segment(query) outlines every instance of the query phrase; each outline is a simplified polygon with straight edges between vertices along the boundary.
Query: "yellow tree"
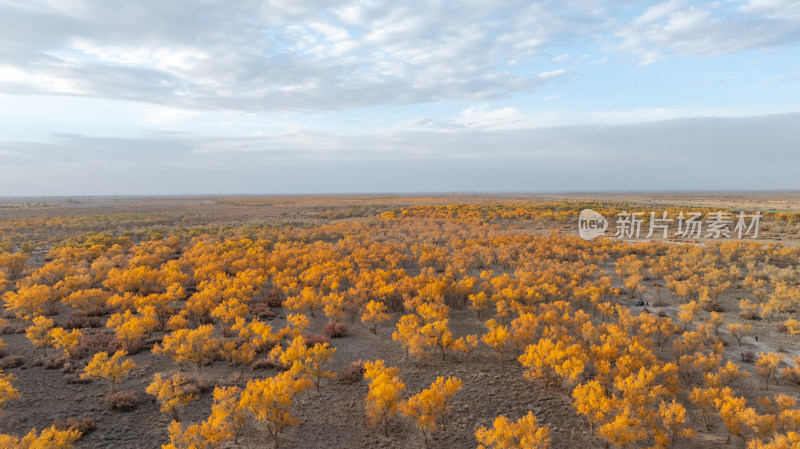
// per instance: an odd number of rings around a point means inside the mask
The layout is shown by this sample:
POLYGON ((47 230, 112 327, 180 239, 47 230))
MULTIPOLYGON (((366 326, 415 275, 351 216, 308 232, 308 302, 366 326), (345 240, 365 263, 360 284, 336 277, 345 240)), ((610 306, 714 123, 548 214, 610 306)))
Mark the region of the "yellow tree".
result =
POLYGON ((713 417, 717 402, 720 398, 720 387, 712 387, 706 388, 694 387, 688 398, 697 406, 701 413, 701 417, 705 426, 706 430, 710 430, 713 417))
POLYGON ((211 316, 220 320, 224 324, 226 329, 230 329, 232 325, 236 322, 236 319, 243 316, 248 313, 248 306, 237 298, 231 298, 225 300, 215 307, 211 312, 211 316))
POLYGON ((178 410, 183 407, 199 397, 191 389, 190 384, 187 378, 179 374, 175 374, 168 378, 163 378, 160 373, 156 373, 153 380, 146 389, 146 393, 155 396, 159 403, 161 412, 171 414, 174 420, 179 420, 178 410))
POLYGON ((487 328, 487 332, 481 337, 482 341, 498 353, 500 357, 501 366, 503 365, 510 335, 508 328, 494 319, 491 319, 483 324, 487 328))
POLYGON ((241 405, 250 411, 255 418, 266 426, 276 448, 279 446, 279 435, 288 427, 299 424, 299 419, 292 415, 290 409, 295 395, 303 391, 311 385, 311 381, 304 377, 296 378, 294 371, 287 371, 270 378, 249 380, 241 395, 241 405))
POLYGON ((731 323, 727 325, 727 329, 736 340, 739 346, 743 345, 742 344, 743 338, 748 335, 752 332, 752 325, 745 325, 741 323, 731 323))
POLYGON ((314 287, 304 287, 298 295, 288 297, 285 302, 284 305, 291 310, 297 312, 305 309, 313 319, 315 316, 315 309, 321 305, 323 301, 322 297, 314 287))
POLYGON ((52 340, 52 345, 57 349, 62 349, 65 353, 65 355, 70 356, 73 349, 77 346, 83 334, 77 328, 68 333, 65 329, 58 327, 48 330, 48 335, 52 340))
POLYGON ((46 346, 52 346, 53 340, 49 333, 54 326, 54 322, 53 320, 40 315, 33 318, 33 324, 26 328, 26 335, 33 345, 38 347, 42 347, 45 355, 46 355, 46 346))
POLYGON ((128 354, 124 351, 117 351, 109 358, 108 352, 100 352, 95 354, 92 360, 88 363, 80 377, 83 379, 91 378, 103 380, 109 382, 111 389, 112 394, 117 384, 121 382, 122 379, 128 375, 130 371, 136 368, 136 364, 131 359, 127 359, 121 362, 121 359, 128 354))
POLYGON ((669 403, 661 402, 659 407, 658 414, 662 428, 655 432, 655 439, 658 447, 671 449, 678 438, 689 438, 694 436, 695 432, 691 429, 686 428, 686 410, 684 406, 674 400, 669 403))
MULTIPOLYGON (((4 374, 0 369, 0 407, 7 402, 20 397, 18 390, 14 388, 11 382, 17 379, 11 374, 4 374)), ((1 408, 0 412, 2 412, 1 408)))
POLYGON ((565 380, 569 383, 574 383, 583 372, 587 357, 580 344, 576 343, 571 344, 563 340, 555 342, 546 337, 527 347, 526 352, 519 357, 520 363, 528 369, 525 373, 525 377, 534 378, 543 377, 547 380, 552 381, 558 377, 565 380))
POLYGON ((361 323, 368 323, 370 327, 370 331, 374 334, 376 333, 377 326, 382 322, 390 319, 391 317, 387 312, 387 308, 384 302, 372 300, 366 304, 364 312, 361 317, 361 323))
POLYGON ((163 354, 171 356, 182 367, 183 363, 189 362, 197 364, 198 369, 198 373, 202 373, 202 365, 214 359, 219 352, 219 348, 220 344, 218 339, 212 337, 213 325, 207 324, 194 329, 179 329, 169 334, 165 335, 160 346, 158 345, 154 346, 153 352, 157 354, 163 354))
POLYGON ((518 357, 526 347, 534 342, 538 326, 538 319, 531 313, 524 313, 511 322, 511 339, 517 350, 518 357))
POLYGON ((257 353, 256 345, 249 341, 234 341, 230 340, 223 343, 220 348, 220 353, 223 359, 228 360, 230 365, 236 367, 240 368, 251 364, 257 353))
POLYGON ((739 366, 732 361, 728 360, 725 366, 720 367, 718 373, 724 385, 729 386, 738 379, 743 378, 749 377, 749 372, 741 370, 739 366))
POLYGON ((683 325, 684 332, 691 325, 696 318, 701 309, 701 305, 693 300, 691 302, 679 305, 680 312, 678 314, 678 319, 683 325))
POLYGON ((782 355, 773 353, 765 353, 761 352, 755 364, 755 370, 765 381, 765 390, 768 390, 768 386, 770 378, 774 380, 777 386, 778 382, 777 376, 778 368, 782 359, 782 355))
POLYGON ((619 447, 625 447, 639 440, 646 438, 647 434, 645 430, 642 426, 642 420, 638 417, 638 413, 628 406, 624 406, 622 410, 613 416, 613 419, 599 427, 598 432, 600 436, 609 442, 619 447))
POLYGON ((455 349, 456 341, 452 333, 449 329, 449 319, 441 319, 424 324, 424 325, 418 329, 426 348, 431 347, 438 348, 443 360, 446 358, 446 351, 455 349))
POLYGON ((445 431, 445 418, 450 410, 450 403, 456 392, 461 389, 462 383, 460 379, 440 376, 430 387, 411 397, 401 406, 401 413, 414 419, 417 426, 423 434, 426 447, 430 433, 436 430, 438 424, 445 431))
POLYGON ((28 319, 32 319, 34 316, 55 313, 55 307, 59 300, 50 287, 39 284, 28 286, 23 285, 15 292, 11 291, 7 292, 3 295, 4 305, 5 309, 14 314, 17 318, 28 319))
POLYGON ((527 415, 511 423, 503 414, 495 418, 492 429, 481 426, 475 433, 478 444, 478 449, 510 449, 514 448, 537 449, 545 449, 549 447, 550 443, 549 428, 545 426, 540 426, 535 416, 530 410, 527 415))
POLYGON ((485 292, 482 291, 476 294, 469 294, 468 299, 470 304, 469 307, 476 312, 478 319, 482 319, 482 316, 485 311, 488 310, 488 303, 489 301, 485 292))
POLYGON ((406 355, 411 354, 417 356, 424 355, 426 343, 419 331, 421 326, 420 319, 417 315, 411 314, 401 316, 397 324, 397 331, 393 332, 392 339, 402 343, 406 351, 406 355))
POLYGON ((217 387, 214 391, 214 402, 211 407, 211 413, 203 422, 190 425, 184 430, 179 422, 173 421, 169 427, 169 433, 170 443, 161 447, 165 449, 211 449, 219 447, 225 441, 232 440, 237 444, 239 434, 245 422, 247 410, 242 406, 240 401, 241 391, 240 387, 217 387))
POLYGON ((110 296, 110 293, 101 289, 93 288, 95 289, 84 289, 73 292, 68 296, 63 299, 63 301, 79 312, 88 315, 98 315, 103 311, 110 296))
POLYGON ((605 388, 599 381, 595 380, 590 381, 579 385, 573 390, 572 395, 574 400, 573 404, 577 412, 587 417, 592 431, 597 426, 607 421, 614 411, 619 405, 619 401, 613 397, 609 397, 605 388))
POLYGON ((214 447, 211 442, 206 439, 206 434, 209 429, 204 429, 201 424, 195 424, 189 425, 185 431, 180 422, 173 420, 168 427, 169 437, 170 442, 161 446, 162 449, 204 449, 214 447))
POLYGON ((238 438, 247 418, 246 412, 247 410, 241 401, 241 388, 234 386, 228 387, 215 387, 213 394, 214 402, 211 408, 211 414, 209 417, 209 421, 223 422, 218 426, 220 430, 226 434, 226 439, 233 439, 234 443, 238 443, 238 438))
POLYGON ((134 315, 131 310, 127 310, 123 313, 116 313, 111 315, 107 321, 106 327, 113 329, 118 340, 127 351, 135 352, 140 347, 141 341, 144 335, 150 333, 158 327, 158 321, 152 314, 134 315))
POLYGON ((386 367, 384 360, 377 360, 373 362, 366 362, 364 377, 370 380, 369 390, 366 399, 366 416, 369 424, 380 424, 383 429, 384 436, 388 436, 388 425, 397 414, 400 403, 400 392, 405 389, 405 384, 400 380, 398 367, 386 367))
POLYGON ((0 447, 12 449, 72 449, 73 443, 81 437, 81 433, 78 429, 58 430, 54 425, 37 434, 35 427, 27 435, 20 440, 16 437, 5 435, 0 435, 0 447))
POLYGON ((294 338, 291 345, 284 350, 280 346, 276 346, 270 354, 272 360, 278 360, 297 374, 307 376, 312 381, 316 391, 319 391, 320 381, 324 378, 332 379, 337 377, 335 373, 324 369, 324 365, 329 361, 332 356, 338 349, 334 347, 330 347, 329 343, 318 343, 310 347, 307 346, 302 336, 294 338))

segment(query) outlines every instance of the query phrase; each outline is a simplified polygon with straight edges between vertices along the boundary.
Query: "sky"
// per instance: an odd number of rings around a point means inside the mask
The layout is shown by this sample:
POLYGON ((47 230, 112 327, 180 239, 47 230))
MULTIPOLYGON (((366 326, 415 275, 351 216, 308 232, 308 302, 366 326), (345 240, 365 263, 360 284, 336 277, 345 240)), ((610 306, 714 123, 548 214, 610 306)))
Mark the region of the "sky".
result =
POLYGON ((425 0, 409 1, 241 0, 0 0, 0 196, 464 192, 675 191, 702 190, 800 190, 800 3, 796 0, 647 1, 625 0, 425 0))

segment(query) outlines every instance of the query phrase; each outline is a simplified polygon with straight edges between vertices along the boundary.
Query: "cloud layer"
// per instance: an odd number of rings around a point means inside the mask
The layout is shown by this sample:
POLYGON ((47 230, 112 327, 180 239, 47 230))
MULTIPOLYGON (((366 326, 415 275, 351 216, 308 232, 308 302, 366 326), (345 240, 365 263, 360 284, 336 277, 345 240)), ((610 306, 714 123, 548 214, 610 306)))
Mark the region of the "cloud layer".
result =
POLYGON ((800 164, 800 135, 795 130, 800 114, 784 114, 751 118, 681 119, 637 124, 501 130, 467 128, 456 132, 398 129, 379 134, 349 135, 304 131, 264 137, 228 138, 204 136, 162 135, 144 139, 97 138, 64 134, 52 143, 42 144, 8 142, 0 144, 0 154, 6 162, 0 169, 0 191, 13 195, 38 195, 234 193, 268 192, 273 193, 477 191, 708 190, 800 189, 796 169, 800 164), (772 135, 771 145, 764 147, 762 134, 772 135))
POLYGON ((750 50, 772 49, 795 44, 800 40, 800 9, 794 0, 764 0, 705 2, 671 0, 658 4, 641 1, 556 0, 374 1, 279 0, 228 2, 219 0, 191 1, 187 0, 119 2, 96 0, 7 0, 0 2, 0 93, 81 96, 152 103, 199 109, 249 111, 326 111, 378 105, 428 103, 440 101, 484 101, 535 90, 569 75, 564 48, 577 45, 602 48, 603 58, 622 58, 646 65, 674 54, 703 57, 750 50))

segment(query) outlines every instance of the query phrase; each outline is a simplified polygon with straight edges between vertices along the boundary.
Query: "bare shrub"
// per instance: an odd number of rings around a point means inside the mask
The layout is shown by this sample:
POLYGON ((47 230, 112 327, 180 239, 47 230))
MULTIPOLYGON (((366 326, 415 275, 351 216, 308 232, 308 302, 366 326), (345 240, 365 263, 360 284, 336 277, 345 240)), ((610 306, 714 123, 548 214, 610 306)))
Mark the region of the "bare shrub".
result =
POLYGON ((16 368, 24 365, 25 361, 23 356, 17 355, 12 355, 3 358, 0 362, 0 369, 7 369, 16 368))
POLYGON ((64 329, 77 329, 94 328, 98 328, 103 326, 103 322, 100 317, 94 316, 88 316, 80 314, 72 314, 67 320, 64 324, 64 329))
POLYGON ((273 289, 275 290, 271 290, 267 297, 267 302, 268 306, 274 308, 278 308, 282 307, 285 300, 283 295, 280 291, 273 289))
MULTIPOLYGON (((110 354, 122 348, 121 347, 115 336, 109 333, 104 332, 100 333, 88 334, 82 336, 77 346, 71 351, 73 358, 78 359, 92 356, 96 353, 101 352, 106 352, 110 354)), ((128 354, 132 354, 130 350, 128 354)))
POLYGON ((255 359, 251 364, 251 368, 254 370, 260 370, 273 369, 279 371, 284 371, 289 370, 287 366, 279 362, 275 362, 265 358, 255 359))
POLYGON ((317 344, 330 343, 330 339, 324 335, 320 334, 312 335, 306 334, 302 336, 307 347, 312 347, 317 344))
POLYGON ((324 327, 323 331, 331 338, 338 338, 346 336, 348 331, 348 327, 346 323, 342 322, 337 322, 329 321, 324 327))
POLYGON ((721 313, 725 311, 724 310, 721 304, 715 300, 711 300, 704 302, 703 307, 703 309, 707 312, 717 312, 721 313))
POLYGON ((255 304, 251 308, 251 312, 253 316, 262 319, 270 319, 275 317, 276 313, 271 309, 270 305, 266 302, 260 302, 255 304))
POLYGON ((90 418, 79 419, 71 417, 64 420, 56 420, 53 425, 60 431, 73 430, 78 430, 81 434, 81 438, 93 431, 98 427, 96 422, 90 418))
POLYGON ((132 410, 137 406, 138 402, 136 393, 132 390, 122 390, 108 395, 105 400, 107 407, 112 410, 117 411, 128 411, 132 410))
POLYGON ((67 356, 61 354, 48 359, 44 364, 44 369, 59 369, 63 368, 67 361, 67 356))
POLYGON ((363 378, 365 371, 364 362, 360 360, 358 361, 352 362, 349 366, 344 368, 339 375, 339 383, 350 385, 358 382, 363 378))

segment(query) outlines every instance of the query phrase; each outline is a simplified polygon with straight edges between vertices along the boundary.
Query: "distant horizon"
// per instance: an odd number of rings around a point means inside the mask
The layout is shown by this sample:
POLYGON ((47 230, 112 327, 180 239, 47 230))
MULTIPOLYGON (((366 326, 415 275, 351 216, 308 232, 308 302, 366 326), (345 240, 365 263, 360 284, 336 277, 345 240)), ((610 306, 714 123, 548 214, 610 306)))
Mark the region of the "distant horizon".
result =
POLYGON ((0 196, 0 200, 31 199, 62 199, 85 198, 212 198, 237 197, 281 197, 304 196, 387 196, 400 197, 439 196, 444 197, 462 195, 485 196, 539 196, 568 195, 622 195, 626 194, 659 195, 678 194, 682 195, 705 194, 727 195, 768 194, 795 194, 800 195, 800 189, 765 189, 761 190, 656 190, 560 191, 443 191, 371 192, 367 191, 359 192, 340 192, 336 193, 324 192, 272 193, 197 193, 175 194, 124 194, 51 195, 29 196, 0 196))

